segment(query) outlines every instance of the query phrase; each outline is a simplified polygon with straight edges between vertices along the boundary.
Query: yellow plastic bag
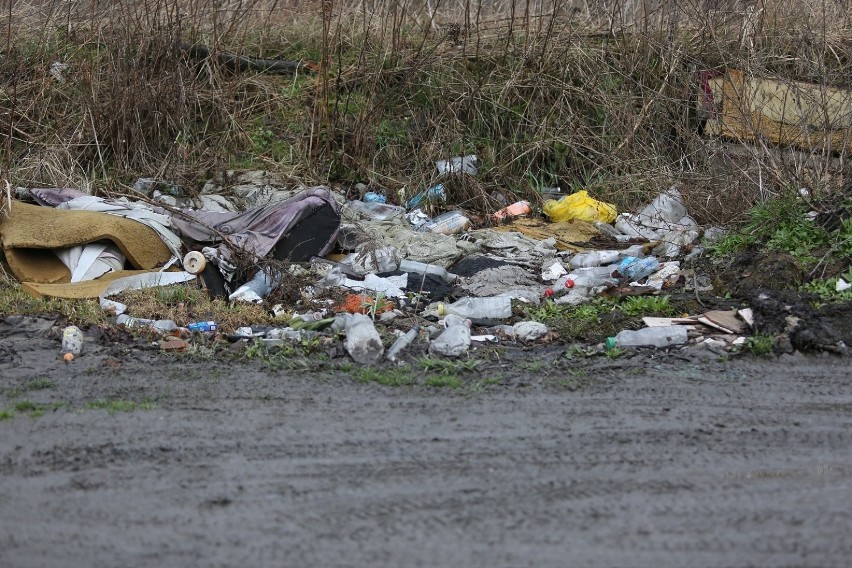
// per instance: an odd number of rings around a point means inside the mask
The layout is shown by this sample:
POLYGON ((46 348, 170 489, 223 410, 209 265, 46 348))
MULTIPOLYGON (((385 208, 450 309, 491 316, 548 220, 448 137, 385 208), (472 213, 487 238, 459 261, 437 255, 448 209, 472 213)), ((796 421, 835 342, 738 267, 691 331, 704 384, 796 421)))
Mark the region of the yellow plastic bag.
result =
POLYGON ((566 221, 576 219, 589 222, 600 221, 607 223, 614 223, 617 213, 615 206, 589 197, 587 190, 581 190, 573 194, 564 197, 559 200, 547 200, 543 206, 543 213, 554 222, 566 221))

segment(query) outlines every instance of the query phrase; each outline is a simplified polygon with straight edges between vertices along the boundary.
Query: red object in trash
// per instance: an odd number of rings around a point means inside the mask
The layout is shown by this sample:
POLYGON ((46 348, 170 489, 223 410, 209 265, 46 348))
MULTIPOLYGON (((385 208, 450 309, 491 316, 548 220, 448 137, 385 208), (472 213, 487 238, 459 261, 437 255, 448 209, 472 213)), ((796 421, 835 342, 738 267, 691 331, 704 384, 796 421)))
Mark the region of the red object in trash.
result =
POLYGON ((376 314, 392 311, 395 307, 393 303, 387 300, 381 300, 376 302, 375 298, 366 295, 354 294, 350 294, 337 306, 335 307, 335 311, 340 312, 368 314, 373 312, 374 308, 376 314))
POLYGON ((519 201, 499 211, 494 214, 494 219, 501 222, 502 220, 530 214, 531 210, 530 203, 527 201, 519 201))
POLYGON ((566 280, 565 285, 566 288, 573 288, 575 284, 574 280, 569 278, 569 279, 566 280))

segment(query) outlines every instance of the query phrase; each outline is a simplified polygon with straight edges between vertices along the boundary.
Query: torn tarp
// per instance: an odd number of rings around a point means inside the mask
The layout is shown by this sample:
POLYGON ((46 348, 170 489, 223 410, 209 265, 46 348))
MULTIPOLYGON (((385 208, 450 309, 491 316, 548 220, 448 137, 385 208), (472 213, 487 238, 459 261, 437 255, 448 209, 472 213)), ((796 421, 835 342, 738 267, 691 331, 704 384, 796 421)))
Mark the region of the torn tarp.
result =
MULTIPOLYGON (((248 260, 256 262, 270 255, 276 260, 305 261, 314 256, 323 256, 331 250, 336 242, 340 221, 340 207, 325 187, 315 187, 302 192, 282 202, 240 213, 185 210, 172 214, 171 220, 172 228, 195 250, 213 246, 217 260, 224 261, 224 266, 236 266, 240 254, 248 255, 248 260)), ((233 274, 225 274, 229 279, 233 274)))

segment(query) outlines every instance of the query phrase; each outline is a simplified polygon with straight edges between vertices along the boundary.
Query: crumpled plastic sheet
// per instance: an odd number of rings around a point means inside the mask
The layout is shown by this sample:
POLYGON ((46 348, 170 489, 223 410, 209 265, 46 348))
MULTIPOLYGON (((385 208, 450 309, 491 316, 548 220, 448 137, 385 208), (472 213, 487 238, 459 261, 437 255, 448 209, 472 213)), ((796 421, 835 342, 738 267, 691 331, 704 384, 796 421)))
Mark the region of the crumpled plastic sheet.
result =
POLYGON ((480 297, 499 296, 511 290, 514 296, 522 296, 528 299, 532 297, 537 299, 541 294, 541 285, 537 280, 534 274, 520 266, 514 265, 506 265, 502 266, 484 269, 469 277, 459 287, 470 295, 480 297))

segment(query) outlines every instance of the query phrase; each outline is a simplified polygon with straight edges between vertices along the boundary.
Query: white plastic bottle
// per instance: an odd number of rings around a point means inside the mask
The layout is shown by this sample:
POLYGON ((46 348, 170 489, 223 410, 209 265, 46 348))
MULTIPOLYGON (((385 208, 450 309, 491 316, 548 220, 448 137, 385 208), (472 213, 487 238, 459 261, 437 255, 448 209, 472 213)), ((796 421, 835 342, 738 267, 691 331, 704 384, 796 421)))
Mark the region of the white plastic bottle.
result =
POLYGON ((606 343, 608 348, 619 347, 663 347, 686 344, 688 341, 688 333, 686 327, 682 326, 663 326, 661 327, 649 327, 634 331, 632 330, 624 330, 620 332, 614 337, 608 338, 606 343))
POLYGON ((420 226, 417 230, 445 234, 457 234, 466 230, 472 221, 459 211, 450 211, 436 217, 420 226))
POLYGON ((471 343, 470 322, 462 317, 452 314, 448 314, 443 321, 446 328, 438 337, 431 341, 429 348, 430 353, 437 354, 449 357, 458 357, 465 354, 469 350, 471 343))
POLYGON ((587 252, 579 253, 570 258, 569 264, 573 268, 579 268, 594 267, 611 264, 620 259, 621 252, 616 250, 597 250, 587 252))
POLYGON ((438 303, 438 316, 442 317, 447 314, 454 314, 469 319, 502 319, 511 317, 512 313, 511 298, 507 297, 465 297, 451 304, 438 303))
POLYGON ((352 359, 361 364, 375 364, 383 357, 384 349, 381 339, 371 319, 363 314, 352 314, 346 316, 345 328, 346 336, 345 347, 352 359))

